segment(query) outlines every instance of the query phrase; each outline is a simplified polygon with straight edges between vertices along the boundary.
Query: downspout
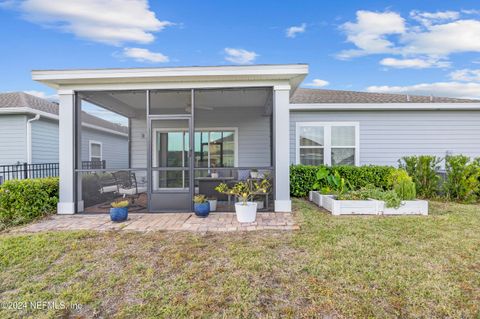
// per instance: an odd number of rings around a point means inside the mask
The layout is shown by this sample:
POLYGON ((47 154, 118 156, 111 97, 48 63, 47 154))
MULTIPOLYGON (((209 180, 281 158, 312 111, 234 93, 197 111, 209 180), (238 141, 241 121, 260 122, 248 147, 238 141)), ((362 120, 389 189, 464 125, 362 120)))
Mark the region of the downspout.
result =
POLYGON ((28 120, 27 121, 27 163, 30 164, 32 163, 32 134, 31 123, 40 119, 40 114, 37 114, 35 117, 28 120))

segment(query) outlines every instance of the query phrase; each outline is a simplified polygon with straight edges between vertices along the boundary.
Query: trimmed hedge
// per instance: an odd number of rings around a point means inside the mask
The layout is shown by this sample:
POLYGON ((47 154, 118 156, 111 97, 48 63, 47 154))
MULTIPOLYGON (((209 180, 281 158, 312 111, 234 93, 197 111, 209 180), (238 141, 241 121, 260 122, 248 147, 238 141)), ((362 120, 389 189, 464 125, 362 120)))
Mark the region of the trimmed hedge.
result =
MULTIPOLYGON (((396 168, 389 166, 337 166, 331 167, 325 166, 331 173, 338 172, 340 176, 346 179, 354 189, 359 189, 368 185, 372 185, 378 188, 385 189, 389 189, 390 185, 390 175, 396 168)), ((317 171, 321 166, 292 165, 290 168, 290 190, 291 196, 298 197, 304 197, 308 195, 309 191, 316 190, 313 186, 317 180, 316 175, 317 171)), ((320 188, 327 185, 320 185, 320 188)))
POLYGON ((0 186, 0 229, 15 225, 23 224, 44 215, 55 212, 58 200, 59 178, 42 178, 40 179, 10 180, 0 186))

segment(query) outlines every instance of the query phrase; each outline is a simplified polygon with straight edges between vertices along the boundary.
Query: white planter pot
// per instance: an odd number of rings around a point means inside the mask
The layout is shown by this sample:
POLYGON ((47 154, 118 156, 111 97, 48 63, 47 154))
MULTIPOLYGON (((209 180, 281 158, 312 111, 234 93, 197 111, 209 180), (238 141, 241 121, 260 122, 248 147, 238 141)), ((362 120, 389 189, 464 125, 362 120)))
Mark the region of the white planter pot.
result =
POLYGON ((211 211, 216 211, 217 204, 217 200, 216 199, 214 200, 208 200, 210 207, 210 211, 213 212, 211 211))
POLYGON ((211 177, 214 178, 219 178, 219 173, 211 173, 211 177))
POLYGON ((253 202, 247 202, 247 205, 243 205, 242 201, 237 203, 235 203, 235 207, 236 215, 238 222, 243 223, 247 223, 256 221, 257 203, 253 202))
POLYGON ((258 172, 250 172, 250 177, 254 179, 258 178, 259 174, 258 172))

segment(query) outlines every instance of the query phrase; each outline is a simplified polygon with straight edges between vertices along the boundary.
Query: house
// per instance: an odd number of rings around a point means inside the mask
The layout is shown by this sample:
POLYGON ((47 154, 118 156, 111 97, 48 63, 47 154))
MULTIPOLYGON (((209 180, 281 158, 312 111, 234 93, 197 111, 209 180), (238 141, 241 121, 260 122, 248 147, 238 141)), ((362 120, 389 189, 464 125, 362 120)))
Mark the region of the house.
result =
POLYGON ((211 184, 252 179, 252 171, 270 179, 273 185, 270 203, 267 196, 266 209, 281 212, 291 212, 289 177, 289 164, 363 165, 372 164, 395 165, 401 156, 416 154, 429 154, 443 156, 447 153, 460 153, 472 156, 480 156, 480 101, 458 99, 298 88, 308 73, 308 65, 302 64, 268 65, 193 67, 32 71, 33 79, 57 90, 60 97, 60 201, 57 213, 68 214, 79 212, 98 211, 105 207, 105 194, 133 196, 139 208, 149 212, 191 211, 193 195, 211 184), (83 103, 90 103, 128 118, 129 127, 128 166, 109 170, 112 178, 104 171, 81 169, 83 127, 79 123, 83 103))
MULTIPOLYGON (((0 165, 13 165, 19 163, 38 164, 59 162, 59 104, 22 92, 13 92, 11 93, 0 93, 0 165)), ((87 166, 102 160, 107 168, 125 167, 128 163, 128 128, 102 119, 87 113, 82 112, 82 123, 84 134, 81 142, 83 166, 87 166)))

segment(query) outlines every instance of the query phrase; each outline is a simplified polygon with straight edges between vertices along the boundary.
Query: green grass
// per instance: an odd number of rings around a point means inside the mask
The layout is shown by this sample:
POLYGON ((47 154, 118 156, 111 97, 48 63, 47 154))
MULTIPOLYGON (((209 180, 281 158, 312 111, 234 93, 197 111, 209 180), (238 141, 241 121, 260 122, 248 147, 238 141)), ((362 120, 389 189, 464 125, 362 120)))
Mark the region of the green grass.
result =
POLYGON ((294 203, 297 218, 303 227, 297 232, 264 231, 244 233, 199 234, 164 232, 142 234, 122 232, 60 232, 29 235, 7 234, 0 235, 0 302, 31 301, 53 301, 83 305, 80 309, 20 310, 0 309, 0 318, 31 316, 37 318, 69 317, 170 318, 197 317, 211 318, 252 317, 415 317, 479 318, 480 313, 480 210, 474 205, 432 203, 431 216, 379 217, 333 217, 307 202, 298 199, 294 203))

